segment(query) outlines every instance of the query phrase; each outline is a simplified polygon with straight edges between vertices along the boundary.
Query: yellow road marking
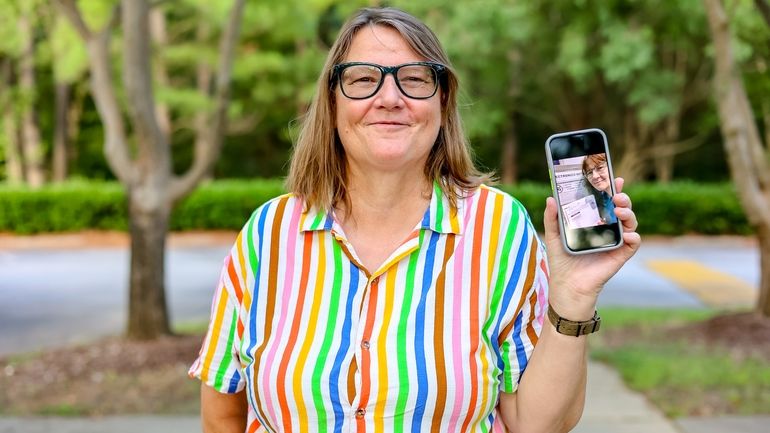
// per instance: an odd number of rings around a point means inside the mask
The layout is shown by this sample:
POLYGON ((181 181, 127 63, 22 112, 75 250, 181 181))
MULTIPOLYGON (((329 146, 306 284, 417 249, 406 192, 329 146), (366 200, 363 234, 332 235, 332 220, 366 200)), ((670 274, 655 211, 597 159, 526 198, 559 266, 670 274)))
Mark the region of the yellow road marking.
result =
POLYGON ((708 306, 715 307, 735 307, 754 306, 757 300, 758 292, 753 286, 738 278, 709 268, 697 262, 688 260, 649 260, 645 263, 652 270, 671 280, 685 290, 695 296, 708 306))

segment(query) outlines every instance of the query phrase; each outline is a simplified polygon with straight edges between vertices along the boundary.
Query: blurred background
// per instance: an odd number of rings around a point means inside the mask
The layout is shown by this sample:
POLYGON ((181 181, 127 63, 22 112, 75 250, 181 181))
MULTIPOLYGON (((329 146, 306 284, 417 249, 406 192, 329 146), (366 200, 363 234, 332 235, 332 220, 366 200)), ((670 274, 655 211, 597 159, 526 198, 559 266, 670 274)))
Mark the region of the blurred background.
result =
MULTIPOLYGON (((610 138, 617 173, 630 181, 668 182, 674 180, 723 181, 729 178, 713 96, 714 54, 704 8, 700 0, 645 1, 613 0, 495 1, 368 1, 288 0, 245 2, 242 31, 235 48, 225 144, 210 176, 217 179, 283 176, 298 121, 310 101, 326 53, 344 19, 357 7, 385 3, 404 9, 424 19, 442 40, 460 77, 462 89, 461 104, 468 134, 482 166, 497 171, 505 184, 521 180, 547 181, 542 144, 552 132, 589 127, 603 128, 610 138)), ((89 57, 83 41, 65 15, 43 0, 2 0, 0 4, 0 180, 33 185, 70 179, 115 179, 104 157, 104 131, 89 83, 89 57)), ((195 117, 212 103, 206 92, 214 85, 220 38, 233 2, 229 0, 157 1, 150 14, 152 81, 159 121, 171 144, 174 172, 181 173, 191 165, 195 138, 201 131, 195 117)), ((735 52, 760 130, 770 121, 769 29, 752 1, 729 2, 735 52)), ((122 32, 119 25, 113 29, 110 42, 110 61, 117 97, 122 104, 128 96, 120 81, 124 68, 122 32)), ((84 21, 96 32, 104 26, 116 2, 107 0, 78 1, 84 21)))
MULTIPOLYGON (((609 284, 603 297, 606 336, 596 336, 592 356, 620 370, 626 385, 655 403, 661 418, 770 415, 770 53, 770 3, 766 0, 390 0, 0 0, 0 415, 102 415, 132 413, 197 413, 197 387, 183 376, 206 328, 206 313, 221 261, 239 228, 260 203, 283 192, 282 182, 298 127, 311 100, 327 52, 346 18, 360 6, 396 6, 424 20, 442 40, 460 80, 462 117, 480 167, 497 173, 502 188, 523 202, 540 229, 545 197, 550 194, 544 148, 546 138, 556 132, 595 127, 607 132, 615 174, 625 178, 646 242, 639 255, 609 284)), ((591 431, 620 411, 610 400, 591 431)), ((710 424, 691 420, 679 424, 704 433, 710 424)), ((640 424, 655 417, 646 411, 629 414, 640 424)), ((723 426, 721 431, 760 431, 723 426)), ((736 421, 767 423, 767 417, 736 421)), ((655 426, 634 431, 669 431, 655 426)))

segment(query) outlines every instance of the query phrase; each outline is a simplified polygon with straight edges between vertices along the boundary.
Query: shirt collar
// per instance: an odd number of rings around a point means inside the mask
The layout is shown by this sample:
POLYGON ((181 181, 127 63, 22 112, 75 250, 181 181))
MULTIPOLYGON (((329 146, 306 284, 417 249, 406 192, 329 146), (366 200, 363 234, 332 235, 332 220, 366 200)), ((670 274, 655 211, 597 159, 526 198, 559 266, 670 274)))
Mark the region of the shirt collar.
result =
MULTIPOLYGON (((438 233, 447 234, 451 233, 460 235, 463 231, 462 210, 465 199, 461 197, 458 201, 458 208, 453 210, 448 199, 439 187, 438 183, 434 182, 432 195, 429 207, 425 212, 421 221, 421 228, 431 230, 438 233)), ((300 224, 300 228, 301 232, 310 231, 330 231, 334 228, 335 222, 331 212, 325 211, 314 206, 303 212, 300 224)))

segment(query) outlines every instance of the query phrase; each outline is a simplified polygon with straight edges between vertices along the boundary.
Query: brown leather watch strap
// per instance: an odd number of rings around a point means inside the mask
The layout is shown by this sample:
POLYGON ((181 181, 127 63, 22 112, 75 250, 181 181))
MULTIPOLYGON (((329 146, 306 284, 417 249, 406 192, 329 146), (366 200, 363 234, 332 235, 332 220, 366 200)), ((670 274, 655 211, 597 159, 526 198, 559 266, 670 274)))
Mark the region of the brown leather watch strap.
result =
POLYGON ((596 311, 595 312, 593 318, 587 321, 579 322, 571 321, 562 317, 556 313, 549 303, 547 315, 550 321, 555 327, 557 332, 561 334, 576 337, 589 334, 597 331, 600 329, 601 319, 596 311))

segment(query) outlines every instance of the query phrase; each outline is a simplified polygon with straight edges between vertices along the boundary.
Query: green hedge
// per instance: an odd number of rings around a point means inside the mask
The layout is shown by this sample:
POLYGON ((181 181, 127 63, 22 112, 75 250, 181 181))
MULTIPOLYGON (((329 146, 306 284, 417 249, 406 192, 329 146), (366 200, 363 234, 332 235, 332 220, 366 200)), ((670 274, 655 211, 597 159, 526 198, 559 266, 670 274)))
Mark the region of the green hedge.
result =
MULTIPOLYGON (((121 186, 115 183, 78 181, 57 186, 48 186, 36 191, 0 184, 0 232, 11 232, 21 234, 74 231, 89 229, 125 231, 127 227, 125 194, 121 186)), ((714 234, 751 234, 750 228, 731 184, 699 184, 678 182, 667 185, 643 184, 630 186, 627 190, 634 202, 634 209, 640 222, 639 232, 645 234, 677 235, 691 233, 714 234)), ((203 185, 176 207, 172 215, 171 229, 175 231, 209 229, 239 230, 256 207, 283 192, 281 180, 230 181, 214 181, 203 185)), ((528 209, 536 227, 541 231, 545 197, 551 192, 546 184, 526 184, 500 187, 518 198, 528 209)))

